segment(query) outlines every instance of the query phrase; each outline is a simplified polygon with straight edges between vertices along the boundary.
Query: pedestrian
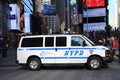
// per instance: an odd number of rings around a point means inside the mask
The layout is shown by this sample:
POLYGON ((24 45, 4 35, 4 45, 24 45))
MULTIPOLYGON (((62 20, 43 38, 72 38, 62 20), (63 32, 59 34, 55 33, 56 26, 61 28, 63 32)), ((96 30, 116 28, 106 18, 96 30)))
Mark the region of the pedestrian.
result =
MULTIPOLYGON (((118 62, 120 63, 120 46, 119 47, 118 49, 119 53, 118 58, 119 58, 118 62)), ((119 45, 120 45, 120 36, 118 39, 119 45)))
POLYGON ((5 43, 5 41, 4 41, 1 46, 2 50, 2 56, 5 60, 7 57, 7 55, 8 45, 9 44, 5 43))
POLYGON ((118 53, 119 44, 118 40, 114 37, 111 37, 111 47, 113 54, 113 55, 118 56, 118 55, 119 51, 118 53))
POLYGON ((118 53, 119 51, 118 58, 119 58, 118 62, 120 63, 120 40, 117 42, 119 42, 118 53))

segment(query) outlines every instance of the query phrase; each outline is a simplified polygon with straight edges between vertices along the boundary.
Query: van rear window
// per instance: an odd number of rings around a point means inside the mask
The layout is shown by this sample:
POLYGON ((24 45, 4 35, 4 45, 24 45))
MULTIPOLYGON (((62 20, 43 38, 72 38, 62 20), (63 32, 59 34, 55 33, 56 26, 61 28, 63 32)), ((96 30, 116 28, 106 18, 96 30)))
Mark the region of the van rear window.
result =
POLYGON ((42 37, 38 38, 39 37, 35 38, 24 38, 22 42, 21 47, 43 47, 43 38, 42 37))

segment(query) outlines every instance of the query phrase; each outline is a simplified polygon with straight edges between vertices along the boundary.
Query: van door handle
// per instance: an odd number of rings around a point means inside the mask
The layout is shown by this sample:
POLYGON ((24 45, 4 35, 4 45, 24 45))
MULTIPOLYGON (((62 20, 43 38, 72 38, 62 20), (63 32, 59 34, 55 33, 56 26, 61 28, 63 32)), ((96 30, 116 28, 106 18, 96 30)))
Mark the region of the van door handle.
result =
POLYGON ((68 48, 69 50, 71 49, 69 48, 68 48))
POLYGON ((57 52, 57 48, 55 48, 56 53, 57 52))

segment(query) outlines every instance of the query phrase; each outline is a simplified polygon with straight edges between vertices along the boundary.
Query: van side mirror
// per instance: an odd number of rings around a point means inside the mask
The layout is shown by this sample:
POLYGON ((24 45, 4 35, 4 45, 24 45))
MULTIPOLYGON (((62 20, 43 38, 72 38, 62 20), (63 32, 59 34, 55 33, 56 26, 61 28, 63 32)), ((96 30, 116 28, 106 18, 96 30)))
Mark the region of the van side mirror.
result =
POLYGON ((83 47, 86 46, 87 46, 86 41, 83 41, 83 47))
POLYGON ((99 40, 98 43, 98 45, 103 45, 105 43, 101 40, 99 40))

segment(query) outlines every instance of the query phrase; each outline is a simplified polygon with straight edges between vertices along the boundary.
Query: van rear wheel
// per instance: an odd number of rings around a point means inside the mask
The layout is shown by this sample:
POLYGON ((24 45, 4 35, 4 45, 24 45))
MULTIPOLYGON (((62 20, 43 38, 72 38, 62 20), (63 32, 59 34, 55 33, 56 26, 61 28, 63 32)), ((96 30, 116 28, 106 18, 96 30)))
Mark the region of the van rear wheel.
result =
POLYGON ((41 67, 41 61, 37 58, 30 58, 27 65, 28 65, 28 69, 34 71, 39 70, 41 67))
POLYGON ((88 60, 87 64, 90 69, 93 70, 97 70, 101 69, 102 65, 102 62, 100 58, 95 56, 93 57, 92 57, 88 60))

